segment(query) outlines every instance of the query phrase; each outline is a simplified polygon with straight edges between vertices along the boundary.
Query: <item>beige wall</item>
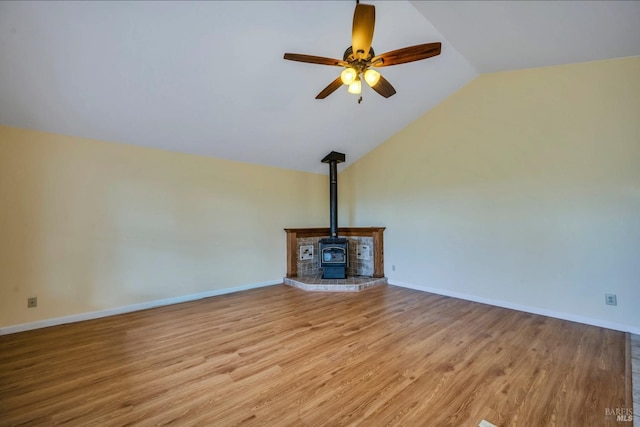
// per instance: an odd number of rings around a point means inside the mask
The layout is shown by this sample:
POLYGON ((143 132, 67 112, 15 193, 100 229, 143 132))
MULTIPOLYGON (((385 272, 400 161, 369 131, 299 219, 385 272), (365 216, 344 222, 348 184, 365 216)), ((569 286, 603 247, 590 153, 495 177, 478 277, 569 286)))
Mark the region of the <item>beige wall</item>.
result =
POLYGON ((328 208, 328 193, 326 176, 71 137, 5 127, 0 127, 0 327, 125 306, 138 303, 281 279, 286 272, 284 227, 325 225, 328 208), (26 309, 26 298, 38 296, 38 308, 26 309))
POLYGON ((535 308, 640 328, 640 116, 640 57, 490 74, 481 76, 340 174, 343 225, 386 225, 385 236, 385 268, 391 282, 461 294, 535 308), (618 307, 605 306, 604 293, 617 293, 618 307))

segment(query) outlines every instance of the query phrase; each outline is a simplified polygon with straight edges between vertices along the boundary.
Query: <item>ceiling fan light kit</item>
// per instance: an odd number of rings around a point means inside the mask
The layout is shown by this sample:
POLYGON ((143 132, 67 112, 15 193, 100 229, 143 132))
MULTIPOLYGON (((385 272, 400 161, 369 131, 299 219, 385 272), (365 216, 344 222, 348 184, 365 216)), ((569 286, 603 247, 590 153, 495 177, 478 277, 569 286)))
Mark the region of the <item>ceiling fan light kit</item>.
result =
POLYGON ((388 98, 396 93, 392 85, 377 71, 370 67, 381 67, 401 64, 425 59, 439 55, 441 51, 441 42, 429 43, 407 47, 381 54, 377 56, 371 46, 375 24, 375 6, 356 3, 353 19, 352 36, 352 46, 346 49, 342 60, 302 54, 284 53, 284 59, 301 62, 344 67, 339 77, 322 90, 315 99, 323 99, 343 85, 347 85, 349 93, 361 95, 362 85, 361 80, 365 80, 370 87, 383 97, 388 98))

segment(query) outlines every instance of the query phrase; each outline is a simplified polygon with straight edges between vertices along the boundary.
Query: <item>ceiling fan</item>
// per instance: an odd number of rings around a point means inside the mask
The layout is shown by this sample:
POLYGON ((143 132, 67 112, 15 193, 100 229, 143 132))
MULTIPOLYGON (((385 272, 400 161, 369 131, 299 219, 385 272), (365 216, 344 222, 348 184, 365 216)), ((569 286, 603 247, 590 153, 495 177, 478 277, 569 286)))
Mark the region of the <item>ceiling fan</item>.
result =
MULTIPOLYGON (((348 86, 348 92, 357 95, 361 94, 362 87, 361 80, 364 79, 372 89, 382 96, 388 98, 396 93, 394 87, 372 67, 381 67, 401 64, 429 58, 441 54, 441 42, 436 42, 412 46, 376 55, 371 45, 373 37, 375 22, 375 6, 362 4, 357 0, 353 18, 352 35, 352 45, 344 51, 343 60, 309 55, 290 53, 284 53, 284 59, 301 62, 344 67, 341 75, 332 82, 317 95, 315 99, 324 99, 344 84, 348 86)), ((363 99, 360 97, 359 102, 363 99)))

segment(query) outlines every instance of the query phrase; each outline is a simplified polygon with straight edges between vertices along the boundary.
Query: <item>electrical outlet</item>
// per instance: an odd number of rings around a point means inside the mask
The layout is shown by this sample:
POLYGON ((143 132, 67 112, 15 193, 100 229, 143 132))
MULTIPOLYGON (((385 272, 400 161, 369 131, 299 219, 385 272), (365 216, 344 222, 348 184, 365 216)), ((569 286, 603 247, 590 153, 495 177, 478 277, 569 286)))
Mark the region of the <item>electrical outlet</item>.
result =
POLYGON ((33 308, 37 307, 37 297, 31 297, 27 299, 27 307, 29 308, 33 308))
POLYGON ((617 296, 614 294, 605 294, 605 301, 606 305, 617 306, 617 296))

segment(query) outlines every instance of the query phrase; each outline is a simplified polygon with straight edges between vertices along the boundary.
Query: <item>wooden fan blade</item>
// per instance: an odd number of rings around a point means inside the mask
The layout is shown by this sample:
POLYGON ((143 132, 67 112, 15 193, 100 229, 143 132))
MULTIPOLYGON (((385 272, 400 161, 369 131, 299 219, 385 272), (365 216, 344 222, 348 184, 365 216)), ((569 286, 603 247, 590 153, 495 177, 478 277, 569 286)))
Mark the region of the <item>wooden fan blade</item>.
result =
POLYGON ((375 24, 375 7, 372 5, 358 4, 357 3, 354 13, 352 31, 352 47, 355 58, 364 59, 368 57, 372 42, 375 24))
POLYGON ((395 88, 382 76, 380 76, 379 81, 372 87, 377 93, 386 98, 388 98, 396 93, 395 88))
POLYGON ((346 62, 341 60, 323 57, 309 55, 290 53, 284 53, 284 59, 301 62, 317 64, 323 65, 340 66, 344 66, 348 65, 346 62))
POLYGON ((324 99, 335 91, 343 84, 340 76, 339 76, 318 94, 315 99, 324 99))
POLYGON ((384 53, 371 59, 371 64, 376 67, 380 67, 401 64, 420 60, 439 55, 441 52, 441 42, 435 42, 408 47, 384 53))

